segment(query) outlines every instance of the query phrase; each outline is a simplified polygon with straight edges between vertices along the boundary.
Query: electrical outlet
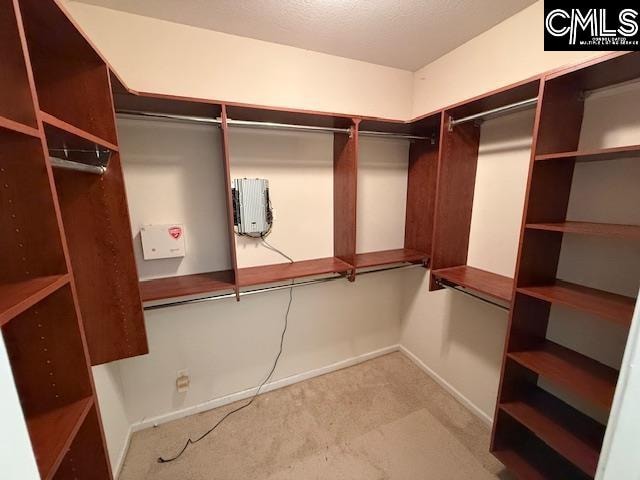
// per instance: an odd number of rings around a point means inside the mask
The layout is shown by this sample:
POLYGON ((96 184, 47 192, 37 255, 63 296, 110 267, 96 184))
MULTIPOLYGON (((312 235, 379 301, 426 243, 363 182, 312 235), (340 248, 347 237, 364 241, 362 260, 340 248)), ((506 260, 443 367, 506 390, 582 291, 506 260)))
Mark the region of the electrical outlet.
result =
POLYGON ((184 369, 177 372, 176 385, 177 391, 180 393, 184 393, 188 391, 190 384, 190 378, 188 369, 184 369))

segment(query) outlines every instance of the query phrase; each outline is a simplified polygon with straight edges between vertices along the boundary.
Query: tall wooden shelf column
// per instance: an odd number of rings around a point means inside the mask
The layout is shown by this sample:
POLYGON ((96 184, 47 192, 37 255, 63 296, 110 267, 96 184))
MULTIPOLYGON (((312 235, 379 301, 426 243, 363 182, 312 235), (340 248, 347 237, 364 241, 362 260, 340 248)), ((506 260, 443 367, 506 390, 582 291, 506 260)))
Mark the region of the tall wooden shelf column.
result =
POLYGON ((112 478, 90 365, 147 352, 122 179, 106 63, 79 32, 55 0, 0 0, 0 50, 3 72, 0 81, 0 184, 0 223, 9 227, 0 240, 0 325, 40 475, 43 479, 112 478), (76 150, 91 150, 95 159, 95 149, 110 151, 109 171, 103 178, 52 170, 49 153, 66 150, 70 160, 91 163, 76 150))
POLYGON ((606 161, 638 155, 637 146, 582 152, 578 149, 584 109, 584 92, 613 85, 640 77, 640 53, 633 52, 554 73, 544 77, 537 112, 532 153, 517 265, 515 298, 511 313, 492 438, 491 450, 510 469, 523 478, 549 478, 554 479, 595 478, 605 427, 538 386, 538 379, 543 379, 597 409, 606 417, 609 413, 619 372, 586 356, 546 339, 551 305, 556 304, 601 317, 602 327, 628 329, 637 299, 562 281, 556 278, 564 234, 591 235, 626 240, 637 240, 640 227, 635 225, 610 225, 599 223, 573 222, 566 218, 575 164, 580 161, 606 161))

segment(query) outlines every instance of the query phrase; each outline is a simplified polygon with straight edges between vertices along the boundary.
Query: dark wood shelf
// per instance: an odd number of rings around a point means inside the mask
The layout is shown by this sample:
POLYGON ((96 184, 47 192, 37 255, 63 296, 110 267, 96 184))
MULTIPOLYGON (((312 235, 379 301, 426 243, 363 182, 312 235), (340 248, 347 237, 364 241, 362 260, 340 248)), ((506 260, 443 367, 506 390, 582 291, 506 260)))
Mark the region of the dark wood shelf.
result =
POLYGON ((40 277, 24 281, 8 284, 0 285, 0 326, 2 326, 69 282, 69 274, 40 277))
POLYGON ((70 150, 75 149, 92 150, 97 145, 113 152, 118 151, 118 146, 66 122, 44 111, 40 111, 40 117, 43 123, 49 149, 56 148, 63 148, 64 145, 70 150))
POLYGON ((511 278, 465 265, 460 266, 435 270, 432 273, 434 277, 462 287, 471 289, 486 295, 505 301, 510 302, 512 297, 513 287, 513 279, 511 278))
POLYGON ((546 301, 566 306, 605 318, 625 326, 629 327, 632 318, 636 300, 633 298, 571 283, 557 280, 554 284, 550 285, 523 287, 517 289, 518 292, 546 301))
POLYGON ((516 475, 519 480, 547 480, 551 479, 574 480, 581 480, 589 478, 589 477, 578 472, 556 459, 550 457, 545 451, 541 451, 529 446, 523 446, 494 451, 493 454, 508 470, 516 475))
POLYGON ((640 145, 627 146, 601 149, 596 149, 579 151, 563 152, 538 155, 535 158, 536 161, 557 160, 567 159, 579 162, 605 161, 625 158, 632 158, 636 157, 640 158, 640 145))
POLYGON ((93 397, 87 397, 68 405, 35 416, 27 419, 27 424, 40 475, 44 479, 49 479, 53 477, 65 454, 71 444, 93 404, 93 397))
POLYGON ((554 383, 570 390, 596 405, 606 410, 610 408, 613 398, 618 376, 618 372, 614 369, 567 348, 547 340, 532 349, 508 353, 507 356, 521 365, 554 383))
POLYGON ((143 281, 139 283, 141 296, 143 302, 152 301, 170 298, 214 292, 224 290, 230 290, 234 288, 234 275, 232 270, 224 270, 226 271, 211 272, 194 274, 170 277, 143 281))
POLYGON ((244 268, 239 269, 238 276, 238 284, 242 287, 277 282, 299 278, 334 273, 346 273, 353 269, 351 265, 335 257, 330 257, 326 258, 301 261, 297 261, 293 263, 286 263, 244 268))
POLYGON ((586 235, 636 240, 640 239, 640 226, 634 225, 609 224, 601 223, 584 222, 574 221, 566 221, 568 222, 550 223, 531 223, 526 225, 527 229, 550 231, 586 235))
POLYGON ((501 404, 499 408, 524 426, 557 452, 589 476, 594 478, 604 436, 605 427, 540 388, 534 387, 534 390, 523 399, 501 404))
POLYGON ((355 268, 363 268, 400 263, 427 263, 429 259, 429 255, 426 253, 410 249, 403 248, 401 249, 389 250, 365 253, 356 254, 355 259, 355 268))
POLYGON ((27 135, 34 137, 39 138, 40 134, 37 129, 23 124, 2 116, 0 116, 0 128, 27 135))

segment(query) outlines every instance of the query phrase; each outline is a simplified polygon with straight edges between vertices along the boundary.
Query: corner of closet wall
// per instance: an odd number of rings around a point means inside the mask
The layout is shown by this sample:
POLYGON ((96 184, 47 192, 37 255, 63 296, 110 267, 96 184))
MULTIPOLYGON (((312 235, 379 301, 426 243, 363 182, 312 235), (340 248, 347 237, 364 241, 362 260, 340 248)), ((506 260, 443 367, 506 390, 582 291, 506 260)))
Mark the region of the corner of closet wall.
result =
POLYGON ((67 9, 129 86, 133 90, 285 108, 300 109, 407 120, 411 118, 413 73, 409 71, 214 31, 114 10, 71 0, 64 0, 67 9), (117 25, 118 35, 112 34, 117 25))
POLYGON ((450 52, 414 72, 412 117, 415 117, 534 76, 549 70, 584 61, 601 55, 606 52, 563 51, 553 52, 546 52, 543 45, 544 19, 544 0, 538 1, 450 52))

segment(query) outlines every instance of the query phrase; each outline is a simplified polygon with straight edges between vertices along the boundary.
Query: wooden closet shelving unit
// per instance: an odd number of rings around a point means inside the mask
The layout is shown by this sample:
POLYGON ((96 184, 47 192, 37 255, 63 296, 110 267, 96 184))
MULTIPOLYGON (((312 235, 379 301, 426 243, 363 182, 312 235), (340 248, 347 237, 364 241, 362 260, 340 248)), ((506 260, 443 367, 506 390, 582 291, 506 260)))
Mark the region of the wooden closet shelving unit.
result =
POLYGON ((509 323, 494 425, 491 450, 506 466, 521 478, 552 479, 595 478, 605 427, 540 387, 538 381, 543 380, 608 417, 617 382, 619 371, 546 338, 551 306, 556 304, 599 317, 602 325, 629 330, 636 299, 590 287, 567 282, 556 278, 564 234, 596 236, 626 241, 639 240, 640 226, 570 221, 567 214, 575 163, 585 161, 611 161, 640 155, 637 145, 586 151, 578 150, 583 116, 585 92, 640 78, 640 52, 610 55, 603 59, 546 75, 542 81, 534 131, 534 140, 516 271, 515 292, 509 323))
POLYGON ((160 114, 186 115, 220 120, 225 187, 229 192, 231 182, 228 126, 225 119, 271 122, 305 126, 318 126, 350 129, 350 134, 334 132, 334 256, 330 257, 244 268, 237 267, 231 197, 229 193, 226 207, 227 211, 231 268, 226 270, 168 277, 141 281, 140 290, 143 301, 155 301, 177 297, 235 291, 237 295, 241 288, 330 274, 340 274, 355 280, 357 269, 405 263, 428 264, 431 250, 433 209, 435 204, 435 188, 438 147, 437 140, 441 116, 439 112, 408 122, 317 112, 277 109, 191 98, 139 92, 128 89, 115 73, 111 72, 114 99, 117 112, 138 111, 160 114), (424 136, 434 140, 416 140, 410 146, 404 248, 356 254, 356 206, 359 132, 361 128, 384 133, 400 133, 424 136))
POLYGON ((114 116, 106 64, 71 22, 55 1, 23 0, 0 0, 0 55, 3 64, 0 85, 0 221, 4 228, 0 244, 0 325, 39 471, 42 479, 112 479, 90 365, 147 352, 147 348, 121 173, 118 161, 114 116), (79 150, 89 150, 93 159, 97 148, 111 153, 107 174, 100 178, 82 173, 53 171, 48 155, 68 155, 69 160, 91 163, 79 150), (96 305, 98 295, 107 298, 96 305))
POLYGON ((512 278, 467 265, 467 260, 480 136, 480 126, 476 121, 453 126, 450 122, 454 120, 538 97, 540 80, 537 76, 454 105, 444 110, 442 116, 435 213, 434 219, 430 290, 437 290, 446 285, 462 287, 503 302, 512 302, 514 283, 512 278))

